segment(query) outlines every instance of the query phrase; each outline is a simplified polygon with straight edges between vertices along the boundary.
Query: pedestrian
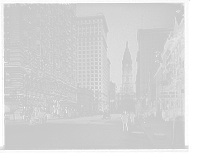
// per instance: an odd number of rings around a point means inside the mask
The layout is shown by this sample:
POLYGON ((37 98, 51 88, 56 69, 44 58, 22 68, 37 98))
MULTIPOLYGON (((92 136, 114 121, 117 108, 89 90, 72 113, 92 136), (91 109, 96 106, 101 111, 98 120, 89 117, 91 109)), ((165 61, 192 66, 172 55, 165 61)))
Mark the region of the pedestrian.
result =
POLYGON ((121 117, 123 126, 123 131, 128 131, 128 125, 129 115, 125 110, 121 117))
POLYGON ((169 105, 168 103, 165 111, 165 121, 169 121, 169 105))
POLYGON ((144 111, 143 110, 142 115, 143 122, 145 125, 146 122, 145 121, 146 115, 144 111))
POLYGON ((131 112, 130 117, 131 125, 134 125, 135 123, 135 116, 134 112, 131 112))
POLYGON ((156 112, 157 110, 155 105, 154 104, 153 111, 154 117, 156 117, 156 112))
POLYGON ((162 119, 165 120, 165 112, 163 108, 162 110, 162 114, 161 112, 162 116, 162 119))

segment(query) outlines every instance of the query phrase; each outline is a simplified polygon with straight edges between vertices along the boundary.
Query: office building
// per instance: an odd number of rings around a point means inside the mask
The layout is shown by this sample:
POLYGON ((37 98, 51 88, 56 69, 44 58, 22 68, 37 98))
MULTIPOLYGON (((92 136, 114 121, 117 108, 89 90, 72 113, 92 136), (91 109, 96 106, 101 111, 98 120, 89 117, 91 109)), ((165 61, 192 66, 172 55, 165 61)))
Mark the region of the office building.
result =
POLYGON ((99 104, 97 110, 105 110, 106 107, 107 109, 108 103, 109 77, 109 67, 110 63, 107 57, 107 37, 108 29, 104 15, 100 14, 100 15, 84 17, 78 17, 77 20, 77 82, 80 87, 92 89, 94 91, 95 99, 98 99, 99 104))
MULTIPOLYGON (((139 51, 137 54, 137 58, 136 60, 138 64, 136 82, 136 93, 137 99, 141 99, 144 95, 148 94, 148 74, 151 69, 151 76, 153 76, 159 65, 155 62, 155 52, 161 52, 163 49, 164 44, 169 34, 173 32, 173 28, 161 28, 159 29, 147 29, 143 30, 143 29, 138 30, 138 34, 137 37, 139 44, 139 51)), ((153 78, 151 77, 150 77, 151 79, 153 78)))
POLYGON ((77 102, 76 75, 76 37, 75 10, 75 5, 65 4, 6 4, 4 7, 4 53, 4 68, 5 80, 4 84, 5 104, 13 111, 18 111, 18 117, 20 117, 22 110, 28 110, 31 108, 40 107, 46 108, 49 112, 62 106, 68 104, 72 104, 77 102))
POLYGON ((160 108, 160 110, 165 111, 165 115, 164 119, 168 120, 172 119, 177 116, 184 116, 185 112, 185 108, 184 104, 185 100, 185 70, 184 66, 185 56, 185 50, 184 27, 184 20, 183 18, 179 25, 176 20, 175 18, 175 25, 173 30, 167 39, 164 46, 164 49, 161 54, 161 61, 160 66, 156 73, 154 77, 156 82, 156 100, 160 108))
POLYGON ((109 106, 110 112, 115 113, 116 111, 117 104, 116 99, 116 84, 115 83, 110 81, 110 84, 109 88, 110 86, 109 91, 109 106))
POLYGON ((94 104, 94 95, 92 91, 86 88, 80 88, 79 86, 77 95, 78 101, 78 108, 79 114, 83 115, 84 113, 91 114, 97 111, 94 110, 93 102, 94 104))
POLYGON ((133 73, 132 61, 131 56, 128 45, 128 42, 126 42, 126 46, 125 51, 123 56, 122 65, 122 83, 121 87, 120 92, 118 95, 118 106, 119 110, 123 111, 125 110, 131 112, 134 108, 135 94, 134 90, 133 73))

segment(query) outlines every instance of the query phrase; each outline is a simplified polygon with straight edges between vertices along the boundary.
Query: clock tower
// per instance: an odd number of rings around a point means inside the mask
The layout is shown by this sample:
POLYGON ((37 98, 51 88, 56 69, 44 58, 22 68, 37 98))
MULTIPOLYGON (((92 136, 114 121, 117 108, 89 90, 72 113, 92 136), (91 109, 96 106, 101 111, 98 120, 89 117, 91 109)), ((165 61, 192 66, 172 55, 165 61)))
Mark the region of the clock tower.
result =
POLYGON ((122 95, 127 96, 132 99, 134 94, 134 89, 133 91, 134 87, 133 79, 132 62, 131 56, 128 46, 128 41, 126 44, 126 48, 124 54, 122 62, 122 95))

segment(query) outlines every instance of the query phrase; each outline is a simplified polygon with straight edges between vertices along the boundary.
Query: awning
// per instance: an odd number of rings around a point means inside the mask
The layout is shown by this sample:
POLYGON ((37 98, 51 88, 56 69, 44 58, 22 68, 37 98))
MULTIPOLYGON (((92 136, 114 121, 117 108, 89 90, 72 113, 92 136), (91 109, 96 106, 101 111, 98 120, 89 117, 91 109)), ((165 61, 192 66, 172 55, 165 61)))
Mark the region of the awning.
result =
POLYGON ((59 105, 62 106, 78 106, 77 102, 72 102, 74 101, 66 100, 68 101, 63 101, 59 102, 59 105))

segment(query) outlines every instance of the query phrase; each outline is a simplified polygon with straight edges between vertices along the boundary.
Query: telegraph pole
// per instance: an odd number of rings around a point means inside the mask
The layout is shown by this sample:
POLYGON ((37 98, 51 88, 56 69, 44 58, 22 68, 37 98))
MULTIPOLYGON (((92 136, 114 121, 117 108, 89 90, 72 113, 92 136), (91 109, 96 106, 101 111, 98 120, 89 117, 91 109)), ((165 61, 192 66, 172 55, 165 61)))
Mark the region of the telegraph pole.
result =
POLYGON ((118 106, 117 104, 118 108, 118 113, 119 111, 119 92, 118 95, 118 102, 117 100, 118 106))

